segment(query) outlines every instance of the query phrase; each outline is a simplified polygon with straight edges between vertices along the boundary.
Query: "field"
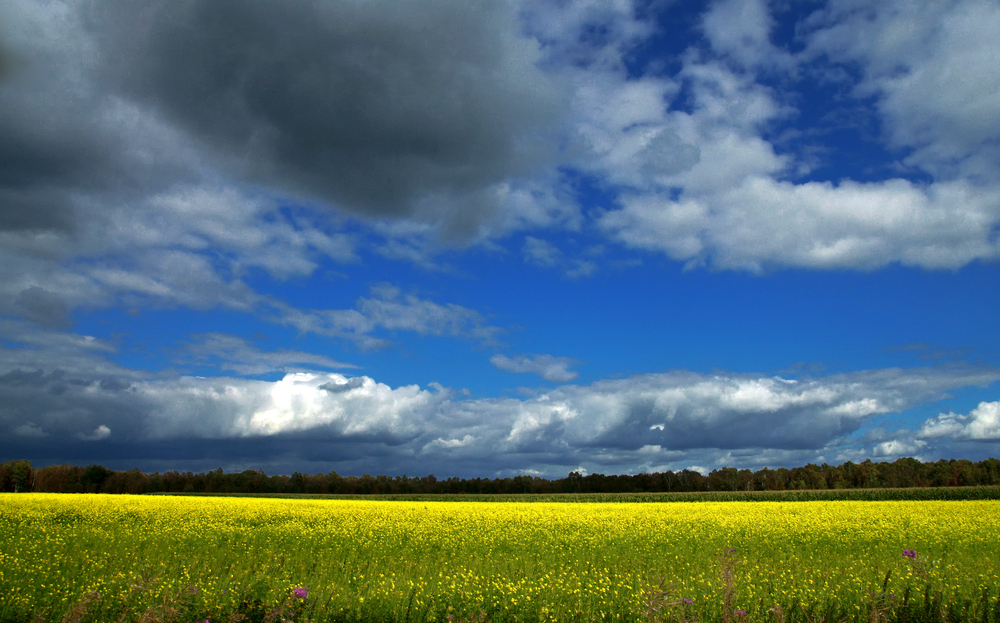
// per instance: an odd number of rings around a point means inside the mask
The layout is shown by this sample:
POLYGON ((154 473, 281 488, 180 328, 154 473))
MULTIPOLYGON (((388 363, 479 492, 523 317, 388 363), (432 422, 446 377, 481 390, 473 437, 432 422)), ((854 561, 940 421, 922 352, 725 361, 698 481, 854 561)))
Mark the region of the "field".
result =
POLYGON ((252 621, 450 621, 713 621, 961 621, 1000 622, 1000 501, 884 501, 616 503, 516 503, 279 499, 28 494, 0 494, 0 622, 57 621, 252 621))

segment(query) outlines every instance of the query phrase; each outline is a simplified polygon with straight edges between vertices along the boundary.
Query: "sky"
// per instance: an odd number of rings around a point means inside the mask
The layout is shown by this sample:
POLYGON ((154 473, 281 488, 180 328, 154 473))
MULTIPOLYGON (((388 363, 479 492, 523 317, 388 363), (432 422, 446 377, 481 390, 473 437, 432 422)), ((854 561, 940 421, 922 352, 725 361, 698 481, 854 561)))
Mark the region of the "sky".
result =
POLYGON ((0 11, 0 459, 156 471, 242 471, 488 477, 778 467, 911 457, 926 460, 1000 457, 1000 50, 1000 5, 990 0, 718 0, 705 2, 604 0, 297 0, 286 2, 218 0, 6 0, 0 11))

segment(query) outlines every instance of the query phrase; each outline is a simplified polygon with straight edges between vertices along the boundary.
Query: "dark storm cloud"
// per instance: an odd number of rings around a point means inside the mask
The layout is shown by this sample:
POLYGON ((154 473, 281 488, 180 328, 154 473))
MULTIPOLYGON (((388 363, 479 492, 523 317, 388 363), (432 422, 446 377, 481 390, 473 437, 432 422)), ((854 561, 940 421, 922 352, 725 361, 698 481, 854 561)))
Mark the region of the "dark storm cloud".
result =
POLYGON ((545 153, 546 136, 560 100, 551 83, 535 66, 536 43, 519 35, 514 8, 508 3, 443 0, 416 3, 322 2, 248 2, 198 0, 183 2, 100 1, 87 4, 87 23, 104 60, 100 79, 106 88, 157 112, 199 140, 223 168, 244 176, 252 183, 264 183, 319 198, 359 213, 396 216, 412 214, 423 200, 435 199, 452 206, 454 220, 468 218, 468 210, 484 209, 485 188, 532 168, 545 153))
POLYGON ((114 197, 141 196, 180 181, 192 181, 196 176, 166 135, 170 132, 95 82, 94 74, 101 60, 73 11, 77 7, 17 1, 5 6, 0 25, 10 35, 9 54, 18 60, 0 83, 0 199, 0 231, 71 230, 78 228, 84 196, 109 201, 114 197))

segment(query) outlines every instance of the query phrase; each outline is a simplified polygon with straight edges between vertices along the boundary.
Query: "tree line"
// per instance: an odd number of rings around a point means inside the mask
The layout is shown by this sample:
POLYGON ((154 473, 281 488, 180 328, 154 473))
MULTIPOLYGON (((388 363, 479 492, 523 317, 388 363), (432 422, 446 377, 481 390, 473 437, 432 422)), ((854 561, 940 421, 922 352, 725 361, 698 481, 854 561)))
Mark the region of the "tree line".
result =
POLYGON ((752 470, 727 467, 714 470, 707 475, 689 470, 624 475, 584 474, 572 471, 566 478, 552 479, 523 475, 501 478, 451 478, 439 480, 432 475, 422 477, 394 476, 341 476, 334 471, 314 474, 266 475, 262 469, 225 473, 222 469, 201 473, 170 471, 163 473, 144 473, 138 470, 114 471, 99 465, 55 465, 34 469, 26 459, 0 464, 0 492, 29 492, 141 494, 171 492, 203 493, 424 494, 517 494, 763 491, 1000 485, 1000 460, 992 458, 978 462, 951 459, 925 463, 912 458, 900 458, 893 462, 846 462, 838 466, 809 464, 802 467, 752 470))

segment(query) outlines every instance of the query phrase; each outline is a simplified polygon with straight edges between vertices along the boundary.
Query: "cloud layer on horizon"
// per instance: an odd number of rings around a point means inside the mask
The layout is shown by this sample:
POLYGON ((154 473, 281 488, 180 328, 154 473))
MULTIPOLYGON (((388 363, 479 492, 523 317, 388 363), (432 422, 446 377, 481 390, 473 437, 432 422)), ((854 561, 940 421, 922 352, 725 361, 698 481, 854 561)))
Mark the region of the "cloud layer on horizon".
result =
MULTIPOLYGON (((739 464, 760 466, 782 462, 843 462, 866 454, 932 456, 971 440, 997 440, 996 403, 984 403, 967 416, 944 414, 928 420, 919 432, 901 431, 898 439, 859 440, 858 434, 881 416, 939 400, 967 386, 985 387, 1000 381, 1000 370, 988 367, 946 366, 905 369, 882 369, 796 378, 747 374, 674 372, 638 375, 584 385, 562 385, 521 398, 466 398, 441 385, 391 387, 372 378, 301 368, 285 371, 277 381, 235 377, 198 377, 130 370, 103 358, 113 347, 93 340, 44 351, 4 349, 0 378, 0 428, 10 432, 2 450, 6 454, 18 448, 44 464, 60 453, 76 460, 155 468, 157 454, 170 445, 185 449, 173 464, 203 466, 212 460, 233 468, 253 462, 282 469, 292 448, 301 449, 300 460, 314 470, 367 471, 395 474, 422 471, 465 476, 523 471, 559 476, 579 465, 590 471, 629 472, 739 464)), ((275 370, 305 359, 300 353, 254 351, 240 340, 214 334, 205 343, 225 342, 222 351, 234 357, 230 367, 271 365, 275 370)), ((337 367, 338 362, 306 361, 337 367)))

